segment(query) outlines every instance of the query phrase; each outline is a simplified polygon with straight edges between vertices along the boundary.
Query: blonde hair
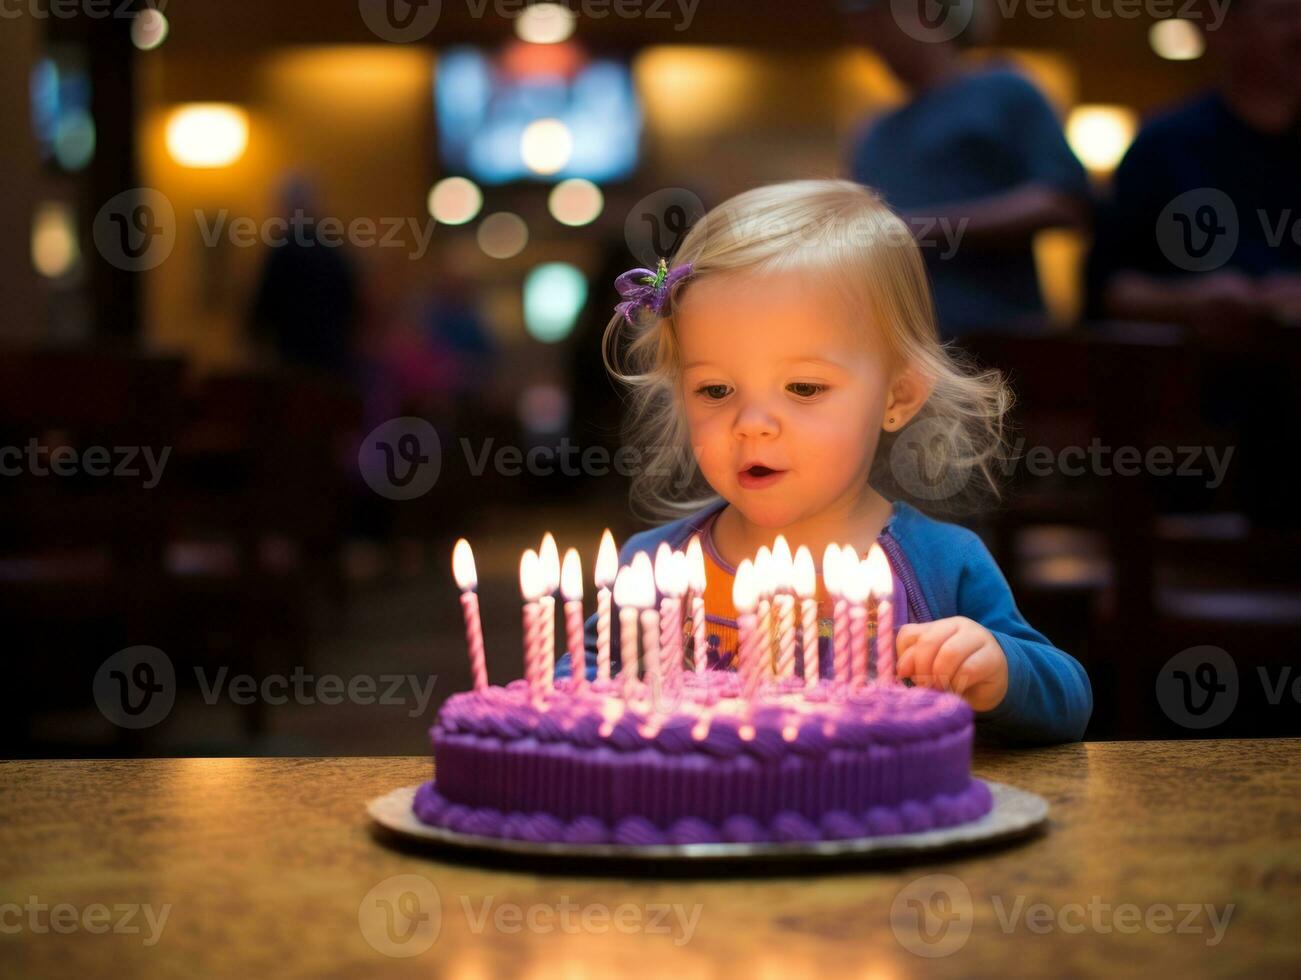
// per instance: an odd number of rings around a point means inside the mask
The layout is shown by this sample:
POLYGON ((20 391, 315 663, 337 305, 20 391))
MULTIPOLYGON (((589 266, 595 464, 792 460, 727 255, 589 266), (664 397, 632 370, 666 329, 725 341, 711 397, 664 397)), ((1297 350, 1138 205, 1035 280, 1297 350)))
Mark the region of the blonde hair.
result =
POLYGON ((996 466, 1006 453, 1004 418, 1012 399, 999 371, 975 371, 964 357, 939 342, 931 296, 921 253, 906 224, 870 189, 846 180, 799 180, 760 187, 734 196, 709 212, 690 229, 669 265, 692 263, 692 275, 674 287, 664 316, 645 315, 631 324, 620 314, 611 319, 602 340, 602 357, 613 378, 629 390, 629 412, 624 423, 624 437, 643 452, 642 464, 633 477, 629 504, 636 515, 650 520, 677 519, 720 499, 700 475, 691 446, 680 387, 680 356, 672 313, 692 284, 710 276, 799 270, 823 276, 878 329, 894 366, 911 365, 933 386, 921 411, 897 432, 883 432, 868 480, 887 499, 902 498, 925 510, 958 513, 997 493, 996 466), (899 439, 911 438, 898 461, 891 458, 899 439), (894 470, 916 465, 925 480, 894 470))

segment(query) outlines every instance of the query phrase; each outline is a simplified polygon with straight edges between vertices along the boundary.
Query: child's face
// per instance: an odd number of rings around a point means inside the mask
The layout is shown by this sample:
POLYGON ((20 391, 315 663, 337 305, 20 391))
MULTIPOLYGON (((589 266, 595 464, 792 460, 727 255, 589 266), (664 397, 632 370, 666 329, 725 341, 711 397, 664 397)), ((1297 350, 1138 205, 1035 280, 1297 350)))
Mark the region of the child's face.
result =
POLYGON ((873 336, 870 324, 852 324, 845 307, 825 291, 808 287, 798 273, 715 278, 693 284, 674 316, 682 359, 682 393, 696 459, 709 484, 756 526, 784 528, 857 498, 866 485, 887 401, 889 377, 884 351, 866 338, 873 336), (781 472, 760 479, 743 471, 755 462, 781 472))

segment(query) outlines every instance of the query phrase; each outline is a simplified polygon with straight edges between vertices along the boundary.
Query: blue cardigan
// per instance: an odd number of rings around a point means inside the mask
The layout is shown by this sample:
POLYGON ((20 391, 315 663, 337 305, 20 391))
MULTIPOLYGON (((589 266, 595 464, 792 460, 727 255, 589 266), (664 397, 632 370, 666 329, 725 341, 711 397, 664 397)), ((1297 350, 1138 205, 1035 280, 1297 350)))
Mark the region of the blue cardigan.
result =
MULTIPOLYGON (((977 731, 984 737, 1008 743, 1043 744, 1081 740, 1092 710, 1091 686, 1085 670, 1076 659, 1056 647, 1028 624, 1017 608, 1006 580, 982 540, 970 529, 929 518, 906 502, 896 501, 883 534, 898 544, 914 574, 909 579, 917 585, 924 609, 918 610, 917 622, 963 615, 981 624, 996 637, 1008 661, 1008 690, 1003 702, 990 711, 976 712, 977 731)), ((726 505, 722 499, 689 516, 630 536, 619 552, 619 565, 629 564, 637 551, 646 551, 652 558, 661 540, 681 549, 712 513, 726 505)), ((590 681, 596 674, 596 617, 594 613, 586 623, 586 672, 590 681)), ((611 673, 618 671, 618 628, 611 629, 611 673)), ((569 677, 571 669, 567 653, 556 663, 556 677, 569 677)))

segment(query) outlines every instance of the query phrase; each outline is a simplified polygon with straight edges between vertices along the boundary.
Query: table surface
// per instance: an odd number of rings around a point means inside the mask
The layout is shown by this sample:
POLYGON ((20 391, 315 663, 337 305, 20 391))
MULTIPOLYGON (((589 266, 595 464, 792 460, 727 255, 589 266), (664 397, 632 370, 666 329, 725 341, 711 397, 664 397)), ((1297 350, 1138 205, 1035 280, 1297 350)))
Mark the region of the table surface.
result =
POLYGON ((221 759, 7 762, 0 773, 0 973, 19 975, 429 975, 465 980, 499 975, 532 978, 837 976, 890 977, 919 974, 1133 975, 1159 967, 1166 977, 1297 973, 1301 968, 1301 740, 1213 741, 1078 744, 1038 750, 976 749, 975 773, 1042 794, 1051 806, 1047 832, 1014 845, 933 857, 922 863, 701 880, 481 867, 428 850, 393 847, 365 817, 365 800, 428 777, 431 761, 419 758, 221 759))

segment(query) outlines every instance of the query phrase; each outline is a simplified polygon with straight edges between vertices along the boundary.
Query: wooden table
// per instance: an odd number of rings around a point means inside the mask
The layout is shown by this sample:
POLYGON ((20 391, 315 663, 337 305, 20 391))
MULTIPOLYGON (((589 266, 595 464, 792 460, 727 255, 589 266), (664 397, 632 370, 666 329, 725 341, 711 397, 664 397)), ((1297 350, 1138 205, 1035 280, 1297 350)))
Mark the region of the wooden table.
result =
POLYGON ((170 760, 5 763, 0 775, 0 972, 21 976, 168 975, 280 976, 435 975, 461 980, 494 976, 538 978, 670 977, 889 977, 926 974, 1215 976, 1301 972, 1301 740, 1092 743, 1031 751, 977 750, 976 773, 1041 793, 1052 805, 1048 832, 1012 847, 952 855, 919 865, 728 880, 636 879, 487 869, 387 847, 374 835, 362 807, 368 798, 427 777, 430 762, 417 758, 170 760))

